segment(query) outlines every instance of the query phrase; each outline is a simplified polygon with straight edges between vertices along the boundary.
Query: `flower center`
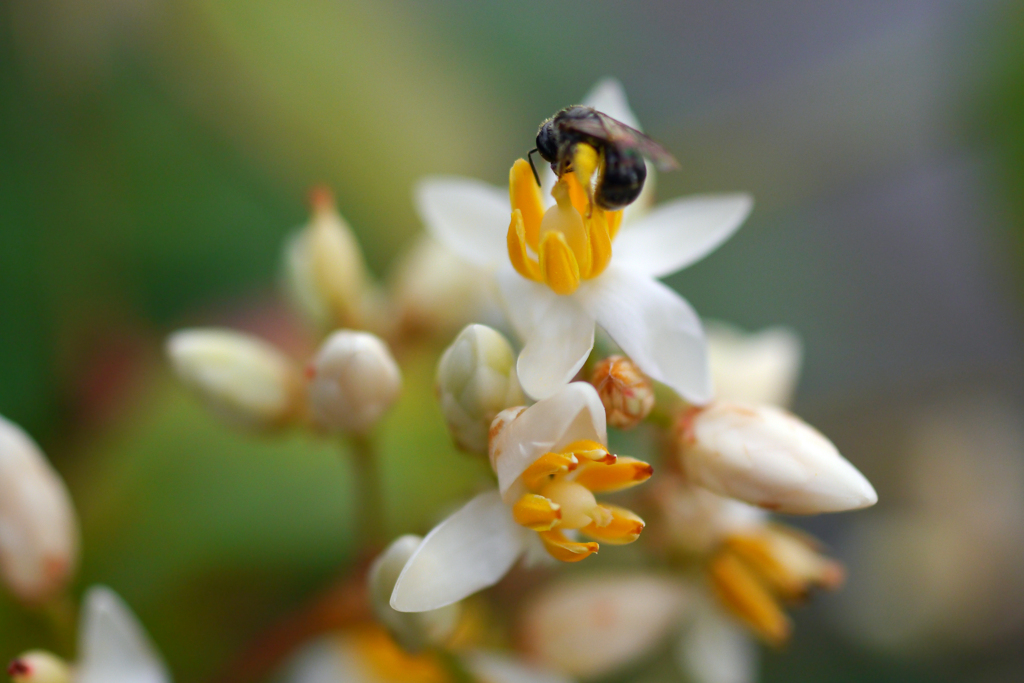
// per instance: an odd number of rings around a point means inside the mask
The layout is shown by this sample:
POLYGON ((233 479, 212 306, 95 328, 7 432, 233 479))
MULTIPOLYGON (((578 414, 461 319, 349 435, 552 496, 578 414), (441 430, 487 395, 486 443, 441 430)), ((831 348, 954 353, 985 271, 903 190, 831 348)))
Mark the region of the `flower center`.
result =
POLYGON ((584 440, 572 443, 559 452, 549 452, 537 459, 521 476, 526 491, 513 506, 513 516, 517 523, 537 532, 549 553, 557 559, 569 562, 581 560, 600 549, 598 542, 576 542, 565 535, 564 530, 574 530, 594 540, 614 544, 625 544, 636 540, 644 526, 643 520, 627 509, 599 503, 593 494, 625 489, 645 481, 652 473, 651 465, 632 458, 615 456, 599 443, 584 440))
POLYGON ((608 212, 593 203, 592 178, 596 169, 599 174, 603 161, 594 147, 580 143, 574 157, 574 170, 564 172, 551 192, 557 203, 545 211, 541 195, 528 162, 522 159, 517 160, 510 171, 510 193, 512 216, 507 236, 509 256, 514 267, 523 277, 546 284, 558 294, 567 295, 575 291, 582 280, 594 278, 603 273, 611 258, 611 244, 621 222, 622 211, 608 212))

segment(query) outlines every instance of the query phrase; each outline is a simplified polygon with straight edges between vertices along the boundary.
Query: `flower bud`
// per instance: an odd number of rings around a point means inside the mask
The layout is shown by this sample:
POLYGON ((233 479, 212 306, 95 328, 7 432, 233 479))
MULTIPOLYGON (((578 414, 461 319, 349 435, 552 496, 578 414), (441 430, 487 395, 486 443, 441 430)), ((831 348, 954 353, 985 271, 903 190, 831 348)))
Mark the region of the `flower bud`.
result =
POLYGON ((71 499, 63 482, 32 439, 16 425, 0 417, 0 575, 13 594, 22 601, 29 603, 41 603, 59 593, 71 578, 77 565, 79 540, 77 521, 71 499))
POLYGON ((834 445, 820 433, 788 412, 769 406, 750 406, 717 401, 706 408, 690 411, 681 417, 677 436, 681 463, 688 480, 722 495, 738 499, 769 510, 793 514, 807 514, 842 511, 867 507, 877 502, 877 494, 862 474, 838 453, 834 445))
POLYGON ((607 413, 607 424, 618 429, 633 429, 649 415, 655 404, 655 397, 653 384, 639 369, 633 361, 626 357, 614 355, 606 358, 596 365, 590 381, 596 388, 607 413))
POLYGON ((67 662, 53 654, 42 650, 33 650, 23 654, 9 664, 7 672, 13 683, 71 683, 71 671, 67 662))
POLYGON ((492 277, 485 270, 465 260, 431 237, 423 235, 400 260, 391 281, 391 289, 402 329, 448 335, 453 333, 472 320, 481 318, 474 316, 486 305, 492 277))
POLYGON ((192 329, 175 332, 168 340, 166 349, 178 377, 204 400, 210 409, 232 423, 255 429, 280 426, 293 419, 301 407, 300 378, 298 369, 290 359, 269 344, 249 335, 221 329, 192 329))
POLYGON ((488 449, 488 433, 495 416, 504 409, 522 403, 524 399, 515 371, 515 354, 506 339, 498 332, 484 325, 472 324, 465 328, 443 354, 438 365, 436 384, 443 412, 451 434, 458 447, 469 452, 486 453, 488 449))
POLYGON ((436 609, 423 612, 399 612, 390 607, 390 600, 398 578, 407 562, 423 539, 415 535, 405 535, 392 542, 388 547, 371 565, 368 577, 372 610, 377 620, 388 629, 392 636, 407 652, 416 653, 431 645, 442 645, 455 631, 461 615, 461 604, 457 602, 436 609))
POLYGON ((705 328, 708 345, 708 353, 715 395, 719 400, 786 406, 791 400, 799 373, 802 355, 802 345, 799 337, 790 329, 783 327, 773 327, 749 334, 725 323, 707 322, 705 328))
POLYGON ((309 223, 288 239, 284 251, 284 287, 294 306, 313 323, 324 329, 340 326, 361 327, 363 298, 368 282, 367 271, 358 242, 351 229, 337 211, 329 189, 319 187, 310 192, 312 215, 309 223))
POLYGON ((309 405, 315 422, 328 431, 363 433, 372 428, 397 399, 401 388, 400 370, 384 342, 370 333, 342 329, 329 336, 307 368, 309 405))

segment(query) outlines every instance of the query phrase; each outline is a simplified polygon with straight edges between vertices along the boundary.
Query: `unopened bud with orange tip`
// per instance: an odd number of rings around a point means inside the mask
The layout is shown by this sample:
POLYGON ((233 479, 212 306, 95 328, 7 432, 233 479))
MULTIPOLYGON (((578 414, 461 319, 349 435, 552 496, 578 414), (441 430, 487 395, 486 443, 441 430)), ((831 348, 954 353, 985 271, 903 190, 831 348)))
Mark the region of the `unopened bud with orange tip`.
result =
POLYGON ((650 414, 655 404, 655 394, 652 382, 645 376, 631 359, 623 356, 614 355, 606 358, 596 365, 591 376, 591 382, 596 388, 606 410, 608 425, 620 429, 630 429, 636 426, 650 414))
POLYGON ((364 433, 373 427, 393 405, 398 398, 402 383, 401 372, 386 344, 373 334, 350 330, 341 330, 329 335, 307 368, 307 392, 309 408, 315 423, 326 430, 334 432, 364 433))
POLYGON ((253 336, 225 329, 208 328, 180 330, 167 339, 166 350, 174 369, 180 380, 200 397, 211 410, 230 422, 252 429, 267 429, 286 425, 302 413, 301 372, 293 361, 270 344, 253 336))
POLYGON ((14 596, 26 603, 39 604, 59 595, 72 577, 77 566, 79 543, 78 523, 70 497, 64 483, 35 443, 20 427, 0 416, 0 577, 14 596))
POLYGON ((49 652, 41 650, 34 650, 25 653, 14 660, 8 665, 7 672, 13 683, 71 683, 72 678, 70 665, 59 657, 49 652))
POLYGON ((436 387, 445 419, 453 439, 458 447, 465 451, 482 454, 488 451, 488 435, 492 422, 499 412, 522 403, 524 398, 515 370, 516 357, 510 344, 500 333, 485 325, 471 324, 465 328, 443 354, 438 364, 436 387))
POLYGON ((284 251, 284 287, 294 306, 313 323, 324 330, 335 326, 362 328, 364 298, 369 288, 369 280, 365 263, 358 241, 349 226, 338 212, 331 191, 323 186, 311 189, 309 196, 311 215, 310 222, 289 238, 284 251))

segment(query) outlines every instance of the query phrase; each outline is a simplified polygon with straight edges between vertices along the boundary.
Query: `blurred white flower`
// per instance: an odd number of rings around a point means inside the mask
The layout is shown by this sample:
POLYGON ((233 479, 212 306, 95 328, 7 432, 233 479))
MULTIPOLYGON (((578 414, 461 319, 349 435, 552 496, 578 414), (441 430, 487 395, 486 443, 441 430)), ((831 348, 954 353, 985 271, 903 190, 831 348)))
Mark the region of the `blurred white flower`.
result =
POLYGON ((401 573, 390 602, 398 611, 423 611, 447 605, 498 582, 526 550, 541 543, 550 555, 565 562, 580 561, 598 550, 598 543, 573 541, 565 532, 579 533, 605 543, 620 544, 635 541, 644 527, 643 521, 628 509, 598 503, 593 494, 624 489, 645 481, 652 472, 650 465, 632 458, 616 457, 608 452, 604 408, 593 386, 578 381, 528 408, 506 410, 495 419, 490 446, 491 464, 498 477, 498 489, 480 494, 430 532, 401 573))
POLYGON ((404 535, 393 541, 374 561, 370 568, 368 576, 371 606, 378 622, 387 628, 393 638, 407 652, 416 653, 430 646, 442 646, 453 633, 458 625, 462 612, 460 603, 455 603, 433 610, 422 612, 398 612, 391 607, 390 599, 400 573, 423 539, 414 535, 404 535))
POLYGON ((402 383, 401 372, 385 343, 373 334, 349 330, 341 330, 331 334, 324 342, 307 368, 308 385, 307 390, 309 408, 316 423, 327 430, 345 432, 362 433, 373 427, 398 399, 402 383))
POLYGON ((372 288, 359 244, 352 230, 337 211, 333 197, 328 189, 319 186, 310 192, 312 215, 309 223, 289 237, 284 250, 284 285, 286 293, 297 310, 321 330, 339 327, 362 328, 364 321, 365 298, 372 288))
POLYGON ((407 253, 402 256, 390 276, 390 292, 395 306, 399 327, 404 331, 425 331, 441 336, 451 334, 473 320, 489 319, 486 311, 496 306, 493 279, 487 271, 468 262, 430 236, 425 234, 419 237, 407 253))
MULTIPOLYGON (((73 668, 73 683, 170 683, 170 676, 161 658, 150 642, 144 630, 130 610, 114 592, 104 587, 93 587, 85 595, 78 633, 78 657, 73 668)), ((60 683, 59 679, 37 678, 41 674, 60 676, 60 659, 50 654, 33 651, 15 660, 9 668, 18 675, 12 675, 16 683, 60 683), (37 668, 41 662, 45 662, 45 669, 37 668)))
POLYGON ((589 382, 595 386, 606 410, 608 425, 620 429, 630 429, 636 426, 646 418, 654 408, 655 396, 653 384, 629 358, 616 355, 605 358, 595 366, 589 382))
POLYGON ((504 409, 522 404, 524 397, 515 373, 515 355, 508 341, 498 332, 484 325, 472 324, 464 329, 442 355, 438 365, 436 384, 442 411, 453 439, 461 449, 476 453, 486 453, 488 449, 488 434, 493 419, 504 409))
POLYGON ((677 441, 679 460, 688 480, 717 493, 744 501, 766 509, 789 514, 809 514, 850 510, 867 507, 877 502, 877 495, 871 485, 858 470, 840 455, 833 444, 816 430, 789 413, 771 406, 754 406, 718 401, 705 408, 694 409, 681 416, 677 441))
POLYGON ((74 574, 78 562, 79 542, 78 522, 71 499, 63 481, 36 444, 20 427, 0 416, 0 575, 8 588, 18 599, 30 603, 42 603, 60 593, 74 574))
POLYGON ((225 329, 209 328, 180 330, 167 339, 166 350, 177 376, 203 400, 211 410, 231 422, 246 428, 264 429, 282 426, 295 419, 302 409, 301 376, 296 364, 273 346, 253 336, 225 329))
MULTIPOLYGON (((509 193, 478 181, 453 177, 427 178, 416 188, 416 203, 422 219, 434 236, 476 266, 496 271, 506 313, 525 345, 518 359, 518 374, 524 390, 535 399, 549 396, 574 378, 593 348, 595 323, 601 326, 647 375, 670 386, 687 400, 702 404, 711 398, 705 339, 700 320, 684 299, 656 280, 700 260, 727 239, 745 219, 753 205, 749 196, 741 194, 700 196, 670 201, 640 218, 644 196, 625 222, 622 212, 607 212, 587 204, 587 195, 573 174, 566 174, 552 189, 557 203, 546 202, 526 160, 518 160, 511 170, 509 193)), ((599 83, 584 102, 630 125, 637 123, 618 81, 608 80, 599 83)))
POLYGON ((727 323, 704 320, 714 394, 717 399, 742 403, 787 406, 791 402, 799 374, 802 358, 802 344, 799 337, 790 329, 779 326, 770 327, 754 333, 747 333, 727 323))

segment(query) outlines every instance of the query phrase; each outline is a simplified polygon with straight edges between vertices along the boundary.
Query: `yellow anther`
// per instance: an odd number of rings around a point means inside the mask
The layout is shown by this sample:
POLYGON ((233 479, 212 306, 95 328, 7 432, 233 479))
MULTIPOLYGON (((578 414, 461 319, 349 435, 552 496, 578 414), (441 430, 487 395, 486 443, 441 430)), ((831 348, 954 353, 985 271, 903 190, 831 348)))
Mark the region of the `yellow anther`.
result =
POLYGON ((595 542, 570 542, 560 530, 555 529, 550 531, 538 533, 548 553, 557 559, 564 562, 576 562, 584 559, 599 550, 599 544, 595 542))
POLYGON ((709 569, 711 582, 721 602, 733 613, 751 627, 753 631, 767 643, 778 646, 788 639, 791 629, 789 620, 769 591, 745 563, 733 553, 727 550, 720 553, 710 562, 709 569))
POLYGON ((599 165, 600 159, 598 152, 592 145, 581 143, 576 145, 573 157, 573 170, 575 178, 585 192, 588 202, 587 209, 581 213, 588 217, 593 209, 592 178, 599 165))
POLYGON ((520 525, 535 531, 547 531, 556 526, 562 517, 559 505, 541 495, 533 494, 524 494, 513 506, 513 519, 520 525))
POLYGON ((523 473, 522 480, 525 486, 530 490, 537 490, 542 486, 548 483, 554 476, 572 471, 578 466, 578 460, 570 453, 554 453, 550 452, 545 454, 532 463, 523 473))
POLYGON ((578 529, 589 525, 599 513, 594 512, 598 505, 593 493, 585 487, 573 482, 556 479, 539 490, 541 495, 559 506, 561 514, 560 527, 570 529, 578 529))
POLYGON ((616 545, 622 545, 634 542, 640 535, 645 525, 643 520, 630 510, 621 507, 609 505, 604 505, 600 508, 607 514, 607 521, 602 524, 597 521, 581 529, 581 533, 600 542, 616 545))
POLYGON ((517 272, 525 278, 537 281, 542 281, 539 264, 528 255, 524 223, 521 211, 517 208, 513 212, 507 236, 507 244, 510 261, 517 272))
POLYGON ((569 444, 563 448, 563 452, 574 454, 581 462, 586 461, 609 463, 615 463, 617 456, 609 452, 604 446, 597 442, 590 440, 579 440, 569 444))
POLYGON ((557 184, 552 190, 552 196, 558 199, 557 191, 561 185, 565 188, 569 202, 576 211, 582 216, 588 215, 592 206, 587 189, 580 182, 574 173, 567 173, 562 176, 557 184))
POLYGON ((609 236, 611 240, 614 240, 621 226, 623 215, 623 210, 617 210, 619 211, 606 212, 606 217, 609 236))
POLYGON ((631 457, 619 457, 613 464, 595 464, 587 465, 576 474, 574 481, 584 486, 595 493, 613 492, 630 488, 646 481, 653 474, 653 469, 650 464, 631 457))
POLYGON ((611 214, 597 208, 587 222, 587 227, 591 253, 591 266, 586 278, 592 278, 601 274, 609 264, 612 254, 612 238, 609 230, 608 219, 611 214))
POLYGON ((733 535, 726 539, 723 547, 741 559, 768 585, 782 598, 791 601, 803 600, 813 587, 835 588, 842 582, 844 573, 840 564, 820 555, 802 536, 789 534, 782 528, 770 527, 755 535, 733 535))
POLYGON ((542 237, 540 248, 540 267, 544 281, 556 294, 563 295, 572 294, 578 288, 580 280, 580 270, 578 262, 573 252, 570 248, 564 234, 557 232, 549 232, 542 237))
POLYGON ((513 211, 518 209, 522 214, 527 244, 536 252, 539 247, 540 227, 545 211, 541 190, 537 184, 530 163, 523 159, 518 159, 510 171, 510 200, 513 211))

